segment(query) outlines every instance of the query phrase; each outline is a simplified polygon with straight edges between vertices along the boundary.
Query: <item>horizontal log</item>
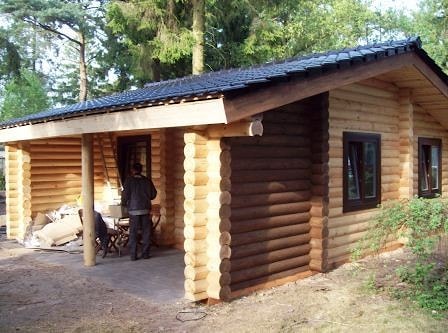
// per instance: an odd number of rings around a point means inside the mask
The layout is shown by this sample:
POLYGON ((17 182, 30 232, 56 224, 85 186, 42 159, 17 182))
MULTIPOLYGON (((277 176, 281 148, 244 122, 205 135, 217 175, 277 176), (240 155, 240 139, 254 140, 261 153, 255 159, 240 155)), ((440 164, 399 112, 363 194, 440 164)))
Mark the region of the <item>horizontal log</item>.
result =
POLYGON ((187 184, 195 186, 206 186, 209 179, 207 172, 199 172, 185 171, 184 176, 184 180, 185 184, 187 184))
POLYGON ((367 231, 361 231, 359 232, 345 235, 328 239, 328 251, 331 251, 332 248, 340 247, 341 246, 351 244, 357 245, 357 242, 365 235, 366 235, 367 231))
POLYGON ((272 263, 291 258, 299 257, 304 255, 309 254, 311 248, 310 244, 302 244, 302 245, 286 248, 274 251, 267 252, 254 255, 237 259, 232 259, 231 264, 231 272, 233 272, 253 267, 267 264, 272 263))
POLYGON ((266 241, 270 240, 283 238, 296 235, 304 234, 308 234, 310 227, 308 223, 303 223, 301 224, 284 226, 276 228, 266 229, 237 234, 232 234, 232 247, 247 244, 266 241))
POLYGON ((41 145, 45 146, 60 145, 70 145, 81 146, 81 138, 79 137, 63 137, 65 138, 59 137, 61 138, 47 139, 33 140, 29 141, 30 147, 30 149, 34 149, 37 147, 41 145))
POLYGON ((246 281, 232 285, 231 286, 232 291, 231 296, 233 298, 239 297, 250 294, 258 290, 271 288, 302 279, 314 274, 309 270, 309 266, 303 266, 301 267, 273 274, 267 276, 252 280, 246 281))
POLYGON ((183 204, 184 210, 187 212, 202 213, 206 213, 207 210, 209 206, 205 199, 193 200, 186 199, 183 204))
POLYGON ((208 167, 208 163, 206 159, 202 159, 186 158, 183 163, 184 169, 186 171, 202 172, 206 172, 208 167))
POLYGON ((206 197, 208 193, 209 189, 206 185, 202 186, 195 186, 191 184, 185 184, 184 191, 184 195, 186 199, 201 199, 206 198, 206 197))
POLYGON ((328 237, 331 238, 342 236, 367 230, 371 224, 369 220, 368 221, 359 223, 353 224, 337 227, 331 226, 333 227, 329 228, 329 232, 328 237))
POLYGON ((184 149, 184 154, 186 158, 206 158, 208 153, 208 149, 207 149, 206 145, 198 145, 190 143, 186 143, 184 149))
POLYGON ((185 239, 192 239, 196 240, 205 239, 207 235, 207 228, 204 226, 200 226, 196 227, 188 225, 187 224, 184 228, 184 235, 185 239))
POLYGON ((232 147, 231 154, 231 159, 246 158, 286 158, 290 157, 295 158, 307 158, 311 156, 311 152, 310 148, 298 147, 261 147, 246 146, 242 147, 232 147))
POLYGON ((207 280, 210 288, 210 285, 214 285, 218 287, 229 285, 231 280, 229 272, 219 272, 211 271, 207 276, 207 280))
POLYGON ((269 229, 279 227, 294 225, 306 223, 310 220, 310 214, 306 212, 304 213, 300 213, 267 217, 258 218, 254 219, 249 219, 241 221, 232 221, 231 231, 233 235, 250 232, 257 230, 269 229))
POLYGON ((205 226, 207 223, 207 214, 205 213, 198 213, 187 211, 186 211, 181 219, 182 223, 182 225, 197 226, 205 226))
POLYGON ((249 121, 242 121, 228 124, 210 125, 207 128, 207 135, 211 138, 231 137, 246 136, 261 136, 263 133, 263 123, 259 120, 251 120, 249 121))
POLYGON ((196 253, 190 252, 186 252, 184 256, 184 261, 186 266, 198 267, 207 265, 208 257, 206 253, 207 252, 200 252, 196 253))
POLYGON ((251 207, 237 208, 232 207, 232 211, 231 216, 233 222, 243 221, 249 219, 254 219, 275 216, 288 215, 293 214, 304 213, 308 213, 311 207, 311 203, 308 201, 304 201, 302 202, 293 202, 289 203, 258 206, 251 207))
POLYGON ((304 255, 299 257, 291 258, 271 263, 237 271, 231 271, 231 289, 236 284, 240 282, 251 280, 262 277, 268 275, 277 273, 288 270, 305 266, 308 266, 310 260, 309 255, 304 255))
POLYGON ((240 146, 278 146, 285 147, 289 146, 294 147, 307 147, 311 144, 311 139, 305 136, 301 136, 289 135, 291 136, 283 135, 265 135, 257 137, 251 138, 251 140, 247 140, 238 142, 239 147, 240 146))
POLYGON ((211 298, 224 301, 229 301, 231 296, 231 290, 229 286, 228 285, 224 286, 215 286, 209 285, 207 289, 207 294, 209 298, 211 298))
POLYGON ((311 169, 271 169, 269 170, 235 170, 232 174, 232 184, 242 183, 262 181, 283 181, 294 180, 307 179, 311 177, 311 169))
POLYGON ((293 181, 282 181, 262 182, 242 184, 236 184, 232 185, 232 201, 234 196, 242 195, 255 194, 275 193, 282 192, 288 192, 305 190, 309 190, 311 185, 309 180, 295 180, 293 181))
POLYGON ((308 201, 311 197, 310 191, 294 191, 290 192, 271 193, 265 194, 257 194, 245 195, 233 196, 231 204, 232 210, 236 208, 250 207, 255 206, 264 206, 276 204, 282 204, 286 203, 308 201))
POLYGON ((184 270, 184 275, 186 279, 189 279, 194 281, 197 280, 202 280, 206 279, 209 272, 207 266, 194 267, 192 266, 186 266, 184 270))
POLYGON ((270 158, 262 159, 239 158, 237 159, 232 159, 231 161, 232 171, 235 172, 238 170, 268 170, 291 169, 308 169, 311 165, 311 161, 307 158, 278 158, 274 159, 270 158))
POLYGON ((208 284, 206 280, 195 280, 195 281, 188 279, 186 279, 184 283, 184 286, 186 293, 196 294, 201 293, 206 291, 208 284))
POLYGON ((245 244, 241 246, 232 245, 232 260, 266 252, 278 250, 298 245, 307 244, 310 240, 310 236, 306 234, 297 235, 281 238, 249 244, 245 244))
POLYGON ((205 252, 207 249, 207 244, 206 240, 199 240, 185 239, 184 244, 184 248, 185 252, 192 252, 196 253, 205 252))
POLYGON ((185 143, 193 143, 199 145, 205 145, 207 142, 207 138, 205 134, 196 133, 190 132, 192 133, 187 132, 183 134, 183 139, 185 143))
POLYGON ((264 131, 263 135, 282 135, 280 134, 287 135, 307 136, 310 132, 310 127, 303 123, 302 124, 284 123, 269 123, 266 121, 264 121, 264 131))

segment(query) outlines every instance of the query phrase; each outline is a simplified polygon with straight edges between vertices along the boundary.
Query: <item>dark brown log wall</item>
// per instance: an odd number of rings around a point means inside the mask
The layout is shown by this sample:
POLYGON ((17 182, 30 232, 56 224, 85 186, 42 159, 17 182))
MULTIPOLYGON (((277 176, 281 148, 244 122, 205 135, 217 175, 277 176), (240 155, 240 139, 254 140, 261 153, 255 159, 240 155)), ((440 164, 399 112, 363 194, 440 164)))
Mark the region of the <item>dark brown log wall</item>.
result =
POLYGON ((310 220, 313 208, 312 198, 316 200, 321 211, 323 206, 321 198, 325 193, 324 188, 328 178, 328 170, 322 166, 329 158, 324 156, 328 149, 324 147, 322 133, 329 127, 322 126, 321 119, 328 111, 322 112, 327 106, 328 94, 322 94, 263 114, 264 134, 260 137, 232 138, 228 140, 231 154, 231 240, 231 288, 232 292, 310 270, 310 220), (315 121, 320 122, 316 128, 315 121))

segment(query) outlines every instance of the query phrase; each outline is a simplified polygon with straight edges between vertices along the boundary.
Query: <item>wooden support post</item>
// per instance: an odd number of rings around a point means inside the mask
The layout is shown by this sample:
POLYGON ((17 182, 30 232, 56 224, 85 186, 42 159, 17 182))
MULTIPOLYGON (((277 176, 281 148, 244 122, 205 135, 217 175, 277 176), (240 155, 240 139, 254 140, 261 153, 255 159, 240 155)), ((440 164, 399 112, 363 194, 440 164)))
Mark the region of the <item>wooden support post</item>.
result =
POLYGON ((93 134, 82 134, 82 191, 83 213, 83 226, 84 266, 93 266, 96 264, 95 241, 94 213, 93 209, 94 205, 94 194, 93 171, 93 134))
POLYGON ((207 165, 207 139, 203 132, 197 131, 193 131, 184 133, 184 154, 185 158, 184 165, 185 166, 184 179, 185 186, 184 191, 189 193, 188 198, 184 200, 184 229, 185 271, 184 269, 185 280, 184 284, 185 290, 185 297, 190 300, 195 301, 201 300, 207 298, 207 278, 209 270, 207 266, 207 243, 204 235, 206 219, 200 222, 196 219, 200 215, 205 216, 204 213, 207 207, 206 197, 197 189, 205 186, 199 185, 195 182, 199 177, 204 180, 206 185, 208 178, 203 171, 199 171, 194 168, 190 170, 189 165, 202 164, 207 165), (187 188, 191 190, 186 191, 187 188))

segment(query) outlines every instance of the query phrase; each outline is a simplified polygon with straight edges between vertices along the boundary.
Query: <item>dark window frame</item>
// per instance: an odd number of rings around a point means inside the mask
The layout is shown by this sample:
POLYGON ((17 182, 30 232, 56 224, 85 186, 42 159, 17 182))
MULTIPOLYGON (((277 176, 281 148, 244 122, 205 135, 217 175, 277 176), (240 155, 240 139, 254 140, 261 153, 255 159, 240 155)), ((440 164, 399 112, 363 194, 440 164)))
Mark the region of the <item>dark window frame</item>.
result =
MULTIPOLYGON (((442 139, 433 138, 419 137, 418 140, 418 197, 424 197, 431 198, 442 194, 442 139), (432 172, 427 172, 428 182, 428 190, 423 190, 421 186, 422 182, 423 172, 422 166, 423 162, 422 160, 424 156, 423 152, 424 146, 437 147, 438 149, 438 181, 439 185, 437 189, 432 188, 433 183, 432 178, 432 172)), ((432 167, 432 159, 431 157, 429 161, 428 160, 430 170, 432 167)))
MULTIPOLYGON (((343 212, 348 212, 374 208, 378 206, 381 202, 381 135, 373 133, 349 132, 343 132, 343 212), (376 189, 376 195, 372 198, 365 198, 365 187, 364 178, 359 183, 360 199, 349 199, 349 170, 348 163, 350 142, 359 144, 370 143, 375 143, 376 163, 375 162, 376 171, 376 177, 375 181, 376 189)), ((364 177, 364 160, 361 164, 360 177, 364 177)))

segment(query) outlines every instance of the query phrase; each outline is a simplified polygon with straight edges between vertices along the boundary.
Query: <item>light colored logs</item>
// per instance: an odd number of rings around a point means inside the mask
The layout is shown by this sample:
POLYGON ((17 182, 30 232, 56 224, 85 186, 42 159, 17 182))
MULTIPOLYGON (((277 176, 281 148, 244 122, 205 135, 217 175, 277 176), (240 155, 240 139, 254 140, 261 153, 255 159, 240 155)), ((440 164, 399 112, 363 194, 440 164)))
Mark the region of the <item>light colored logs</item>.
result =
POLYGON ((196 186, 192 184, 185 184, 184 191, 184 195, 186 199, 205 199, 208 193, 208 190, 207 186, 196 186))
POLYGON ((209 178, 207 174, 208 166, 207 158, 208 154, 208 149, 206 143, 206 138, 199 132, 192 132, 190 133, 184 133, 184 165, 186 170, 183 176, 183 180, 185 184, 184 191, 185 198, 183 203, 184 211, 184 246, 185 254, 184 258, 186 266, 184 272, 186 280, 184 285, 186 297, 191 300, 197 300, 209 297, 207 292, 207 288, 209 284, 206 279, 209 272, 207 265, 209 261, 207 252, 208 248, 207 233, 206 225, 208 221, 207 213, 208 205, 206 198, 208 186, 209 178))
POLYGON ((208 287, 207 288, 207 293, 210 298, 226 300, 230 297, 230 276, 229 272, 222 269, 229 267, 221 264, 223 260, 228 260, 231 255, 231 250, 229 245, 231 241, 229 217, 231 213, 230 205, 231 199, 230 192, 223 189, 223 183, 230 183, 230 158, 229 147, 219 138, 214 140, 210 139, 207 143, 209 154, 207 158, 208 164, 207 173, 209 177, 208 186, 208 192, 206 200, 208 205, 207 214, 207 249, 209 274, 207 276, 208 287))

